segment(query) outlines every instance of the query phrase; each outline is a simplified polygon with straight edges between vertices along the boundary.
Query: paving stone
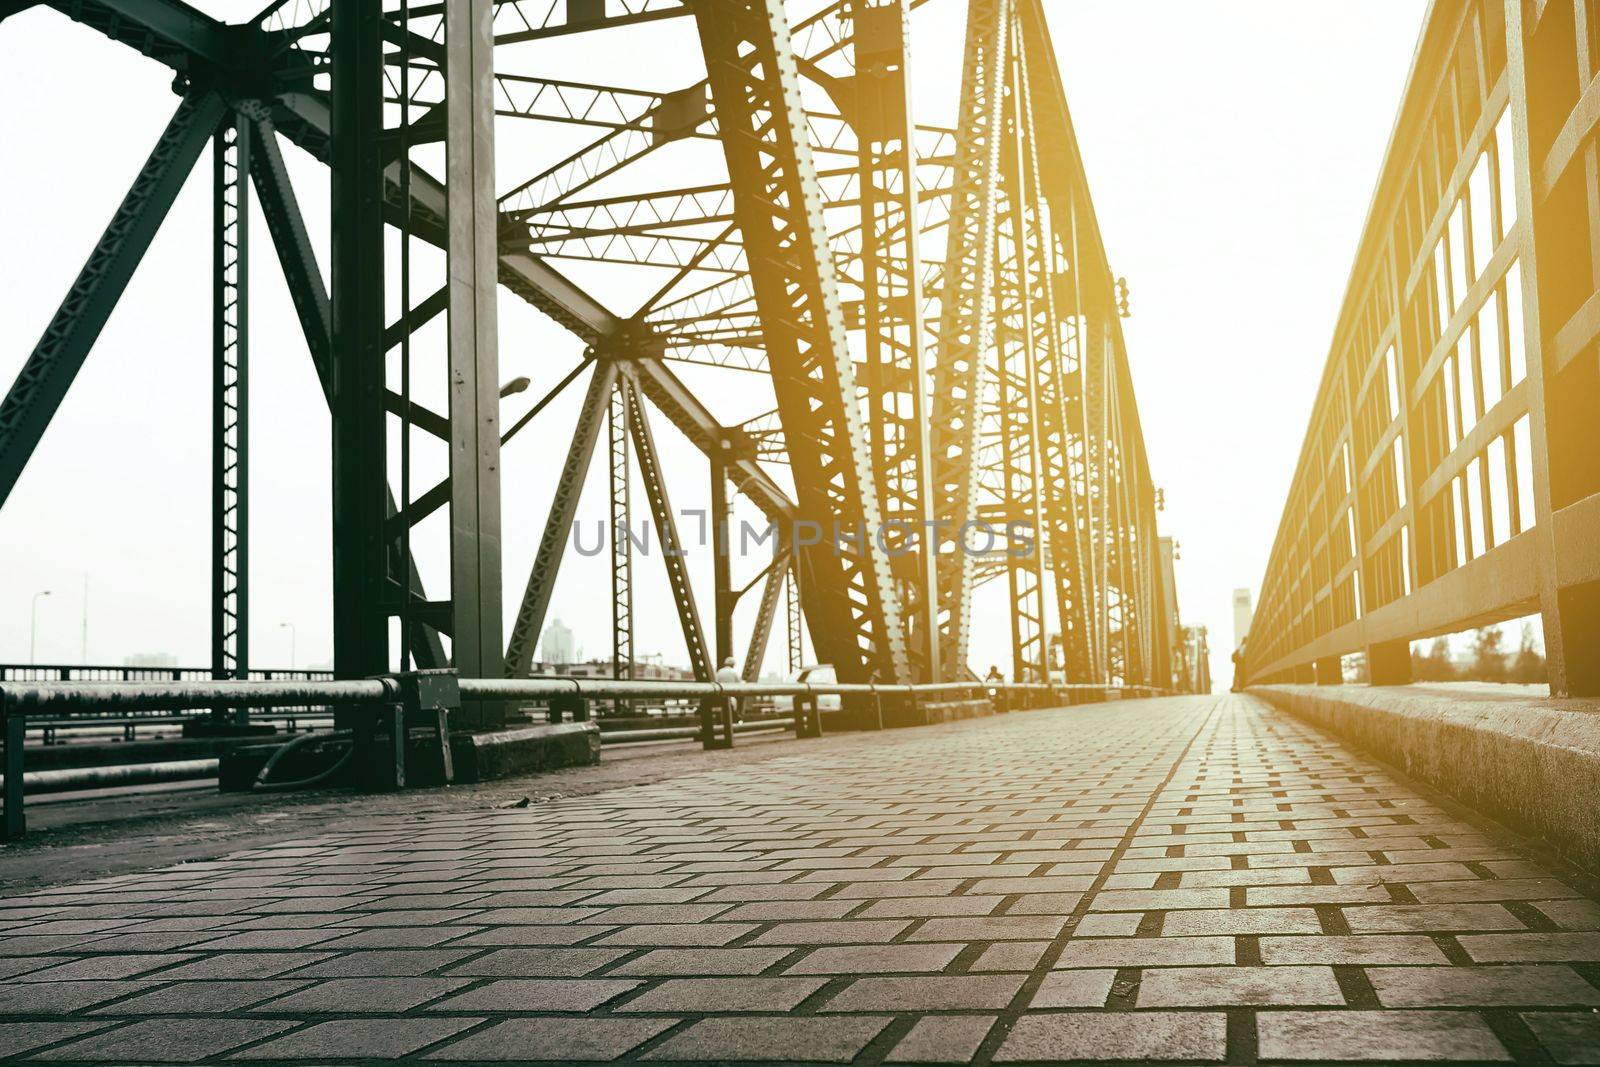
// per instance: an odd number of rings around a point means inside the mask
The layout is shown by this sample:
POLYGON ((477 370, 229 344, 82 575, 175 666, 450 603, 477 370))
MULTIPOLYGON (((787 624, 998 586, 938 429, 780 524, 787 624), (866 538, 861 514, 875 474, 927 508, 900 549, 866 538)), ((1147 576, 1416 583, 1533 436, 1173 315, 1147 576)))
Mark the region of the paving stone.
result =
POLYGON ((729 976, 758 974, 790 955, 793 950, 788 948, 662 948, 648 951, 638 957, 606 971, 606 976, 729 976))
POLYGON ((1084 915, 1075 928, 1074 935, 1084 938, 1117 937, 1130 937, 1136 934, 1139 926, 1144 917, 1143 913, 1098 913, 1084 915))
POLYGON ((1420 901, 1426 903, 1459 902, 1532 901, 1579 897, 1580 893, 1554 878, 1532 878, 1520 879, 1500 878, 1496 879, 1475 879, 1468 881, 1445 881, 1410 885, 1411 892, 1420 901))
POLYGON ((1555 1062, 1560 1064, 1589 1065, 1600 1063, 1600 1016, 1589 1012, 1577 1013, 1530 1012, 1522 1014, 1523 1019, 1555 1062))
POLYGON ((669 979, 616 1007, 617 1012, 709 1013, 714 1012, 778 1012, 789 1011, 820 989, 828 980, 818 977, 745 977, 741 978, 711 978, 669 979))
POLYGON ((430 1005, 428 1010, 455 1012, 569 1012, 588 1011, 639 987, 643 983, 632 980, 598 979, 570 980, 531 978, 509 978, 494 980, 430 1005))
POLYGON ((506 1020, 425 1054, 432 1060, 570 1062, 614 1059, 672 1027, 677 1020, 634 1018, 572 1018, 549 1017, 506 1020))
POLYGON ((757 945, 800 945, 888 943, 912 924, 906 920, 847 920, 834 922, 801 922, 777 924, 759 934, 751 943, 757 945))
POLYGON ((156 983, 134 980, 121 981, 69 981, 42 983, 26 983, 16 982, 0 984, 0 1015, 65 1015, 133 993, 150 989, 156 983))
POLYGON ((929 919, 907 936, 910 941, 964 941, 1037 940, 1054 938, 1065 926, 1065 918, 1061 916, 1019 916, 1004 915, 973 918, 939 918, 929 919))
POLYGON ((52 967, 65 962, 69 962, 72 958, 67 956, 37 956, 33 957, 22 957, 0 958, 0 980, 3 980, 52 967))
POLYGON ((105 1029, 113 1024, 108 1021, 69 1021, 56 1019, 48 1021, 0 1022, 0 1057, 16 1056, 29 1051, 105 1029))
POLYGON ((468 979, 432 977, 378 978, 346 978, 323 980, 283 997, 260 1004, 252 1011, 279 1013, 385 1013, 402 1012, 468 985, 468 979))
POLYGON ((1499 904, 1427 904, 1423 905, 1396 905, 1346 908, 1343 913, 1350 929, 1355 932, 1388 932, 1501 931, 1526 929, 1526 925, 1499 904))
POLYGON ((1068 942, 1056 964, 1057 968, 1103 968, 1233 964, 1236 959, 1234 938, 1229 937, 1193 937, 1180 939, 1151 938, 1147 939, 1075 939, 1068 942))
POLYGON ((503 977, 580 977, 628 955, 628 950, 595 948, 502 948, 448 968, 443 972, 449 975, 503 977))
POLYGON ((1299 1012, 1264 1012, 1256 1015, 1260 1056, 1268 1060, 1351 1061, 1386 1062, 1400 1060, 1443 1061, 1504 1061, 1512 1058, 1484 1021, 1476 1015, 1463 1012, 1397 1010, 1389 1011, 1299 1012))
POLYGON ((969 966, 970 972, 1032 971, 1050 945, 1042 942, 1002 942, 990 945, 969 966))
MULTIPOLYGON (((757 925, 728 922, 678 925, 644 924, 624 927, 590 943, 595 945, 637 947, 660 946, 666 947, 721 946, 738 939, 757 929, 757 925)), ((800 945, 806 941, 794 941, 800 945)))
POLYGON ((1315 966, 1274 966, 1270 967, 1160 967, 1144 972, 1138 992, 1137 1006, 1159 1008, 1179 1007, 1345 1005, 1345 1000, 1331 968, 1315 966))
POLYGON ((1353 965, 1376 964, 1444 964, 1448 961, 1438 944, 1429 937, 1418 935, 1319 935, 1310 936, 1262 937, 1259 942, 1260 959, 1267 964, 1342 964, 1353 965))
POLYGON ((823 947, 815 949, 786 969, 786 974, 823 975, 841 974, 849 975, 909 972, 941 972, 958 954, 963 946, 956 944, 906 944, 823 947))
POLYGON ((295 977, 323 978, 340 977, 407 977, 427 974, 471 955, 471 949, 451 950, 361 950, 339 955, 296 971, 295 977))
POLYGON ((849 1063, 886 1027, 889 1018, 869 1017, 807 1017, 711 1018, 698 1021, 643 1054, 646 1059, 702 1063, 724 1061, 828 1062, 849 1063))
POLYGON ((310 982, 289 980, 256 980, 246 981, 185 982, 166 985, 94 1010, 90 1014, 128 1016, 171 1014, 214 1014, 235 1012, 306 986, 310 982))
POLYGON ((1226 889, 1176 889, 1168 890, 1152 889, 1148 890, 1121 890, 1103 891, 1095 895, 1090 909, 1094 911, 1172 910, 1189 908, 1202 909, 1227 908, 1230 901, 1226 889))
POLYGON ((255 930, 229 934, 219 938, 206 938, 195 944, 195 948, 207 951, 272 950, 289 950, 303 948, 342 937, 338 930, 316 929, 302 930, 255 930))
POLYGON ((211 1019, 156 1019, 141 1021, 95 1034, 62 1046, 31 1054, 34 1058, 46 1060, 103 1061, 122 1064, 141 1063, 197 1062, 293 1028, 296 1023, 273 1020, 215 1018, 211 1019))
POLYGON ((120 979, 135 977, 195 958, 192 954, 136 954, 132 955, 94 955, 39 970, 34 970, 17 978, 16 981, 31 982, 120 979))
POLYGON ((1553 923, 1565 930, 1576 931, 1591 931, 1600 930, 1600 903, 1586 899, 1537 901, 1531 905, 1553 923))
POLYGON ((1555 932, 1542 933, 1489 934, 1474 936, 1463 935, 1458 940, 1471 958, 1480 963, 1524 962, 1592 962, 1600 960, 1600 933, 1555 932))
POLYGON ((1029 1013, 1018 1020, 993 1057, 998 1062, 1027 1061, 1084 1061, 1103 1062, 1151 1059, 1208 1062, 1222 1062, 1226 1053, 1226 1017, 1219 1013, 1183 1012, 1136 1012, 1094 1013, 1075 1012, 1069 1013, 1029 1013))
POLYGON ((1305 934, 1320 933, 1322 928, 1316 912, 1308 908, 1242 908, 1236 909, 1175 911, 1167 915, 1162 926, 1162 936, 1285 934, 1305 934))
POLYGON ((355 1019, 326 1021, 235 1054, 234 1059, 279 1059, 301 1061, 324 1057, 338 1058, 389 1059, 402 1057, 439 1042, 481 1023, 482 1019, 432 1019, 355 1019))
POLYGON ((1479 967, 1372 967, 1365 971, 1383 1005, 1393 1007, 1491 1007, 1514 1006, 1533 1007, 1600 1006, 1600 992, 1569 967, 1556 965, 1506 965, 1479 967))
POLYGON ((160 972, 160 981, 273 978, 292 970, 329 958, 330 954, 325 952, 248 952, 206 956, 160 972))
POLYGON ((972 1060, 994 1023, 994 1019, 986 1016, 928 1016, 917 1021, 906 1035, 895 1046, 886 1059, 889 1063, 965 1063, 972 1060))
POLYGON ((1046 973, 1029 1004, 1030 1009, 1064 1008, 1076 1007, 1099 1008, 1105 1005, 1117 975, 1116 970, 1066 970, 1046 973))
POLYGON ((819 1010, 827 1012, 886 1011, 908 1011, 997 1010, 1007 1007, 1023 984, 1024 975, 930 975, 899 977, 866 977, 858 979, 828 1000, 819 1010))

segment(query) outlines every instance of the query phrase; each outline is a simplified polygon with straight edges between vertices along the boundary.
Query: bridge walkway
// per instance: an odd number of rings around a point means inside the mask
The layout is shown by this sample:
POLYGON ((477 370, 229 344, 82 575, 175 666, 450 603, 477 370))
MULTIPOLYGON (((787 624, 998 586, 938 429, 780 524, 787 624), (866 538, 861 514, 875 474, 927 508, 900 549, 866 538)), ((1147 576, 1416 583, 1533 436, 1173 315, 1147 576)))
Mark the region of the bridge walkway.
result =
POLYGON ((1600 1062, 1600 905, 1507 834, 1250 696, 1127 701, 865 736, 744 766, 514 809, 370 816, 299 841, 0 900, 0 1056, 31 1062, 375 1062, 1055 1062, 1600 1062))

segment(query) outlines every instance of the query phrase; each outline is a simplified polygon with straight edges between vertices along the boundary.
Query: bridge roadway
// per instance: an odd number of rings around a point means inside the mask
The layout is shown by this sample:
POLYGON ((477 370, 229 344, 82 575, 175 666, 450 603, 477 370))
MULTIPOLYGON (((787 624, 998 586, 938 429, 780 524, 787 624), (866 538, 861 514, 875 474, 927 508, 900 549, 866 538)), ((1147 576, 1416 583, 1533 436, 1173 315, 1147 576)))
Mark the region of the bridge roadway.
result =
POLYGON ((1600 906, 1495 827, 1432 796, 1343 745, 1246 697, 1182 697, 1041 712, 795 746, 764 762, 516 809, 371 816, 309 838, 201 862, 4 899, 0 922, 0 1055, 41 1062, 493 1062, 547 1060, 922 1062, 1138 1061, 1600 1061, 1600 906))

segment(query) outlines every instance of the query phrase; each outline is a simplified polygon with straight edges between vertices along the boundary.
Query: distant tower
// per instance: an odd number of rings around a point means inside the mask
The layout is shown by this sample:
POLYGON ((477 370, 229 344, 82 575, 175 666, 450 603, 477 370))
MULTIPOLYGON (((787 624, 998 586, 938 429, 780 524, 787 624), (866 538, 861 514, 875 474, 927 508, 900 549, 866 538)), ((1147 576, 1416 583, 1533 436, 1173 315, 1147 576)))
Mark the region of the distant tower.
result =
POLYGON ((1251 594, 1249 588, 1238 588, 1233 591, 1233 614, 1234 648, 1237 649, 1243 645, 1248 634, 1252 619, 1252 609, 1251 594))
POLYGON ((573 631, 558 619, 554 619, 545 630, 541 640, 542 660, 550 665, 576 663, 576 654, 573 631))

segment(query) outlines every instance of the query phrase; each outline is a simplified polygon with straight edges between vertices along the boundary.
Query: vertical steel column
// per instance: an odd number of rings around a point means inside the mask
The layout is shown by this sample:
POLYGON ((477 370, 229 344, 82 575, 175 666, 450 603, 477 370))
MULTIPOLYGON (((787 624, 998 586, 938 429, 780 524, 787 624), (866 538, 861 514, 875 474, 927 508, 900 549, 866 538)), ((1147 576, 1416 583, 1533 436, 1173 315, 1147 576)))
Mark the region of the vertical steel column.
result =
POLYGON ((975 558, 964 543, 968 526, 975 518, 981 367, 992 345, 995 203, 1010 14, 1010 0, 971 0, 968 9, 943 292, 929 431, 934 521, 940 524, 939 535, 955 540, 953 551, 938 553, 937 576, 940 658, 946 678, 958 677, 966 667, 975 558))
POLYGON ((733 614, 736 601, 731 582, 731 512, 728 492, 727 465, 721 453, 728 443, 721 441, 715 443, 710 459, 711 487, 711 523, 714 563, 714 627, 716 651, 716 661, 713 673, 729 658, 735 656, 733 632, 733 614))
POLYGON ((332 70, 332 282, 332 384, 334 660, 337 677, 359 678, 389 669, 388 630, 387 546, 383 529, 387 503, 384 349, 384 283, 383 64, 380 5, 364 0, 332 0, 330 50, 332 70))
MULTIPOLYGON (((234 113, 213 136, 213 322, 212 531, 212 677, 248 679, 249 648, 248 307, 248 243, 250 153, 253 123, 234 113)), ((248 723, 249 709, 242 707, 234 710, 235 721, 248 723)))
MULTIPOLYGON (((1027 38, 1019 26, 1015 60, 1021 135, 1018 144, 1021 160, 1026 261, 1022 268, 1030 293, 1038 419, 1040 543, 1052 578, 1064 677, 1070 681, 1084 680, 1087 654, 1080 494, 1073 480, 1071 449, 1075 439, 1081 444, 1082 426, 1075 427, 1069 415, 1067 352, 1078 343, 1075 297, 1068 293, 1064 299, 1071 302, 1072 327, 1068 330, 1058 307, 1057 279, 1075 278, 1075 261, 1067 260, 1060 225, 1044 192, 1036 144, 1040 129, 1035 113, 1027 38)), ((1075 198, 1067 195, 1059 209, 1070 233, 1075 198)))
POLYGON ((924 356, 923 299, 918 234, 917 158, 909 78, 909 10, 901 0, 848 0, 847 11, 852 24, 854 107, 848 112, 857 137, 866 378, 865 392, 875 480, 883 516, 884 536, 901 601, 914 677, 926 682, 941 679, 937 634, 936 553, 928 469, 927 372, 924 356))
MULTIPOLYGON (((445 5, 448 328, 449 333, 451 584, 454 664, 463 677, 497 678, 503 674, 500 512, 500 452, 497 321, 498 231, 494 155, 493 3, 489 0, 447 0, 445 5)), ((504 718, 499 704, 467 709, 469 719, 488 727, 504 718)))
POLYGON ((907 680, 909 668, 898 598, 886 556, 872 544, 882 519, 864 433, 832 255, 823 221, 821 197, 799 87, 799 76, 783 0, 692 0, 726 160, 777 403, 789 453, 800 516, 818 523, 833 541, 806 548, 803 575, 810 584, 807 607, 819 653, 835 666, 842 681, 907 680))
POLYGON ((1025 205, 1027 198, 1021 75, 1014 47, 1007 62, 1009 91, 1004 120, 1006 133, 1002 142, 1000 168, 1003 209, 998 214, 995 281, 995 349, 1000 437, 1000 483, 1007 534, 1005 538, 1014 682, 1036 682, 1046 680, 1045 643, 1046 624, 1043 573, 1043 529, 1039 519, 1038 434, 1033 295, 1029 277, 1029 236, 1025 205), (1019 525, 1032 530, 1027 542, 1015 534, 1019 525))
POLYGON ((610 492, 610 544, 613 603, 612 622, 613 679, 631 679, 633 675, 633 574, 631 508, 631 484, 628 447, 628 412, 625 376, 618 376, 609 398, 608 441, 608 481, 610 492))
POLYGON ((795 556, 785 570, 784 580, 785 584, 787 655, 787 666, 791 674, 799 670, 803 663, 803 654, 802 614, 799 593, 799 584, 793 571, 797 564, 795 556))

